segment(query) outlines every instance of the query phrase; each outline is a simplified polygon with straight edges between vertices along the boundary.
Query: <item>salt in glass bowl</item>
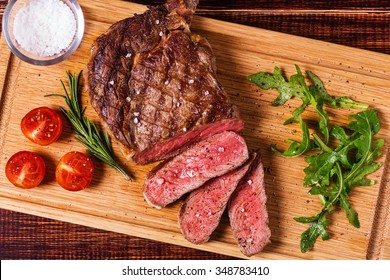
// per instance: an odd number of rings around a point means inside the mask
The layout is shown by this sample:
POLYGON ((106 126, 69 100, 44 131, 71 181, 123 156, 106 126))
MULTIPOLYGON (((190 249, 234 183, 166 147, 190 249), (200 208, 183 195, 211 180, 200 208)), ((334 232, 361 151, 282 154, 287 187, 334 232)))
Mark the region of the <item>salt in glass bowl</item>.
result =
POLYGON ((84 32, 84 18, 82 10, 77 0, 60 0, 63 2, 70 8, 74 15, 76 20, 76 32, 70 45, 57 54, 49 56, 39 56, 30 52, 29 52, 22 48, 15 38, 13 30, 15 17, 19 9, 29 2, 29 0, 10 0, 4 12, 2 20, 2 33, 12 53, 25 62, 35 65, 50 65, 58 63, 69 57, 80 45, 84 32))

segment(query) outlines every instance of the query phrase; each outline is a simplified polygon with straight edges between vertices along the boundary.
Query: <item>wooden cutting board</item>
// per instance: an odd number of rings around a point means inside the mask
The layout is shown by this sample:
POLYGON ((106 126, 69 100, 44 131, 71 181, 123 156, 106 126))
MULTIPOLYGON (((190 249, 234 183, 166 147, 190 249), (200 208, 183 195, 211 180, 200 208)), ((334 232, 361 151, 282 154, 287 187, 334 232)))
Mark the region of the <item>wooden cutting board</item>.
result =
MULTIPOLYGON (((276 93, 262 91, 246 81, 246 76, 257 71, 272 71, 274 66, 280 66, 288 77, 295 72, 294 64, 298 64, 302 70, 311 70, 323 80, 328 91, 334 95, 347 95, 358 101, 368 103, 379 112, 383 127, 379 136, 388 140, 390 133, 390 56, 328 43, 195 16, 192 26, 193 32, 201 34, 208 38, 216 55, 219 79, 239 109, 245 122, 244 136, 250 149, 260 149, 266 169, 265 177, 272 242, 263 251, 252 258, 265 259, 390 259, 389 209, 390 177, 388 162, 389 150, 387 142, 380 161, 384 166, 370 177, 376 180, 375 186, 355 189, 350 198, 352 204, 359 214, 361 226, 358 230, 347 223, 344 212, 338 209, 331 215, 329 231, 331 238, 325 242, 318 240, 313 251, 303 254, 299 250, 300 235, 307 227, 294 221, 294 217, 315 214, 320 207, 319 199, 310 196, 302 185, 305 163, 303 158, 285 159, 272 153, 269 145, 275 143, 284 148, 283 140, 287 138, 299 139, 299 127, 282 125, 294 108, 299 105, 298 101, 291 101, 285 106, 274 108, 269 103, 276 97, 276 93)), ((41 147, 28 141, 20 131, 20 120, 31 109, 44 105, 57 109, 64 104, 62 99, 43 95, 51 93, 62 93, 60 80, 66 80, 65 71, 79 72, 85 67, 93 41, 113 23, 136 13, 142 13, 147 7, 127 2, 110 1, 110 6, 104 1, 81 0, 86 25, 84 38, 79 49, 67 60, 57 65, 44 67, 30 65, 21 61, 10 53, 2 37, 0 43, 0 171, 0 207, 12 210, 151 239, 243 258, 232 235, 226 215, 209 242, 203 245, 193 245, 183 238, 178 227, 177 216, 181 201, 161 210, 151 208, 144 200, 142 194, 142 185, 145 176, 152 166, 137 166, 125 160, 114 143, 115 152, 119 162, 136 175, 136 181, 130 182, 95 159, 96 173, 90 188, 76 193, 66 191, 57 185, 54 175, 55 165, 62 155, 73 150, 85 151, 75 139, 67 122, 60 140, 47 147, 41 147), (37 152, 44 157, 47 167, 47 174, 42 185, 34 189, 24 190, 11 186, 4 174, 4 167, 9 157, 19 150, 29 150, 37 152)), ((331 110, 331 121, 345 125, 351 110, 331 110)), ((87 102, 87 98, 83 98, 88 117, 99 123, 97 115, 87 102)))

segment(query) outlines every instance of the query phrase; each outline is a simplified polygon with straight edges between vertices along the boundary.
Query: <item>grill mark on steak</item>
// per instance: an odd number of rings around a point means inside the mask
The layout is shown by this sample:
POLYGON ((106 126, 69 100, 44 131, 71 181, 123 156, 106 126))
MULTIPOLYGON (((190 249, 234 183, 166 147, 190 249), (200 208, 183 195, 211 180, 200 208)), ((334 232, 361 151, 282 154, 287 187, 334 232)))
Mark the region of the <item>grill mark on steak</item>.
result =
POLYGON ((256 154, 252 154, 250 159, 242 166, 222 176, 212 179, 199 188, 191 192, 181 207, 179 214, 179 224, 182 233, 187 240, 195 244, 201 244, 207 242, 213 232, 217 227, 231 195, 236 188, 239 182, 246 173, 256 154))
MULTIPOLYGON (((185 135, 201 127, 227 119, 238 118, 238 111, 231 103, 227 95, 217 79, 215 58, 210 45, 205 38, 190 33, 189 24, 199 0, 168 0, 165 4, 149 8, 145 13, 119 21, 111 26, 106 33, 98 37, 92 46, 90 59, 84 72, 88 92, 91 98, 91 104, 117 140, 121 143, 126 150, 145 155, 145 151, 180 136, 185 135)), ((159 157, 147 156, 148 160, 142 160, 143 156, 135 156, 135 162, 143 164, 168 157, 159 152, 159 157)), ((177 141, 171 148, 178 148, 181 146, 177 141)), ((175 150, 169 150, 166 154, 173 154, 175 150)), ((228 130, 235 130, 237 126, 233 126, 228 130)), ((209 130, 210 136, 214 132, 209 130)))
POLYGON ((236 189, 233 193, 228 204, 228 213, 233 234, 239 246, 242 253, 247 256, 251 256, 261 251, 270 241, 271 232, 268 226, 268 214, 266 206, 267 197, 266 196, 264 182, 264 169, 259 155, 257 155, 244 178, 241 181, 236 189))
POLYGON ((157 208, 161 208, 175 201, 185 194, 201 186, 208 180, 222 175, 242 165, 248 158, 248 150, 244 139, 239 135, 233 132, 227 131, 214 135, 194 145, 172 159, 158 166, 153 170, 149 174, 145 181, 144 188, 144 197, 149 204, 157 208))

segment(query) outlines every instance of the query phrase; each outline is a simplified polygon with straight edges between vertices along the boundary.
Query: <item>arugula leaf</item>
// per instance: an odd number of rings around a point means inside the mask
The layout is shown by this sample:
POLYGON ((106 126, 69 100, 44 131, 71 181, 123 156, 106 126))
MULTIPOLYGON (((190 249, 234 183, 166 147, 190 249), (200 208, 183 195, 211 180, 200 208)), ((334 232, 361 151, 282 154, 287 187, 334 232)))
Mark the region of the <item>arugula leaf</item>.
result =
POLYGON ((365 165, 360 168, 360 169, 350 181, 349 184, 350 187, 361 186, 370 186, 374 185, 375 181, 365 178, 365 176, 370 174, 374 172, 380 168, 381 164, 377 162, 373 162, 365 165))
POLYGON ((330 172, 334 165, 337 160, 337 156, 333 153, 323 153, 321 154, 305 157, 305 161, 309 164, 304 170, 305 175, 304 180, 304 186, 310 186, 318 184, 322 186, 329 186, 330 182, 330 172))
POLYGON ((296 157, 301 155, 307 151, 311 150, 313 146, 313 142, 310 138, 310 133, 307 126, 301 118, 300 117, 300 122, 302 130, 302 142, 300 143, 296 141, 292 140, 290 141, 291 143, 289 147, 286 151, 282 152, 277 149, 275 145, 271 145, 271 150, 276 153, 285 157, 296 157))
POLYGON ((360 223, 358 219, 358 215, 356 211, 353 209, 351 205, 347 199, 345 194, 343 192, 340 196, 340 203, 341 207, 345 210, 346 214, 347 217, 350 223, 351 224, 355 227, 358 228, 360 227, 360 223))
POLYGON ((294 220, 301 223, 311 223, 316 221, 321 217, 319 216, 323 213, 321 212, 320 211, 317 215, 309 217, 295 217, 294 220))
POLYGON ((345 96, 337 97, 329 95, 322 82, 320 78, 312 72, 311 71, 307 71, 306 73, 313 83, 313 84, 310 88, 314 91, 317 98, 323 100, 323 102, 330 106, 337 108, 346 108, 363 109, 363 110, 368 108, 368 105, 354 101, 348 97, 345 96))
MULTIPOLYGON (((346 177, 346 181, 352 180, 360 171, 363 166, 372 162, 368 161, 374 157, 370 157, 371 151, 371 147, 374 135, 378 133, 380 128, 380 122, 378 116, 377 111, 373 110, 367 110, 369 111, 364 111, 351 116, 349 118, 357 121, 349 123, 347 127, 352 130, 361 135, 354 143, 354 144, 358 150, 356 157, 357 162, 353 165, 351 169, 348 173, 346 177)), ((378 153, 379 151, 375 152, 378 153)))
POLYGON ((323 136, 324 138, 324 142, 327 144, 329 140, 330 129, 329 128, 329 118, 327 112, 323 109, 323 105, 322 101, 316 102, 318 101, 313 101, 312 104, 315 108, 316 111, 320 118, 319 123, 319 130, 323 136))
POLYGON ((350 152, 350 151, 354 149, 353 140, 350 136, 348 136, 343 128, 337 125, 335 125, 331 130, 331 135, 340 141, 337 148, 335 149, 338 153, 338 158, 343 167, 347 168, 351 168, 352 164, 348 156, 350 152))
POLYGON ((275 106, 283 105, 286 101, 290 99, 294 96, 301 96, 303 95, 301 86, 294 81, 298 78, 293 76, 291 78, 292 82, 287 82, 283 76, 281 70, 275 66, 273 75, 268 73, 262 72, 256 73, 252 75, 248 76, 248 80, 254 83, 264 90, 275 89, 279 92, 279 96, 273 101, 272 105, 275 106))
POLYGON ((300 248, 302 253, 304 253, 313 248, 314 245, 318 237, 321 236, 322 240, 326 240, 329 238, 329 234, 327 233, 326 228, 328 227, 328 223, 326 219, 326 217, 324 213, 320 212, 321 213, 317 216, 319 217, 313 221, 308 229, 301 234, 300 248))

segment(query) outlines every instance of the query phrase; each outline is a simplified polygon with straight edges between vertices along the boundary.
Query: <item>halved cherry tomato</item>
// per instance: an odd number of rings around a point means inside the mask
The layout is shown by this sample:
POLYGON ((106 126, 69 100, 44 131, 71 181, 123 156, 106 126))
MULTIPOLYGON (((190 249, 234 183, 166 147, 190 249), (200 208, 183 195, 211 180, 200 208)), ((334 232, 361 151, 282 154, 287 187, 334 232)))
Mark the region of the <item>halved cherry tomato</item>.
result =
POLYGON ((47 107, 40 107, 30 111, 30 112, 25 115, 21 122, 21 129, 24 135, 33 142, 42 146, 45 146, 50 144, 57 140, 61 134, 63 125, 60 115, 53 110, 47 107))
POLYGON ((41 156, 33 152, 27 151, 20 151, 13 155, 8 161, 6 165, 5 170, 6 176, 10 182, 16 186, 21 188, 28 189, 35 187, 39 185, 43 179, 45 175, 45 163, 41 156))
POLYGON ((92 179, 94 171, 94 167, 92 162, 88 156, 80 152, 69 152, 62 157, 57 165, 56 170, 56 179, 59 184, 65 189, 71 191, 78 191, 86 188, 90 183, 92 179))

